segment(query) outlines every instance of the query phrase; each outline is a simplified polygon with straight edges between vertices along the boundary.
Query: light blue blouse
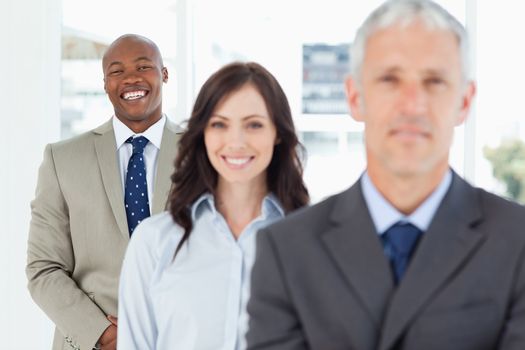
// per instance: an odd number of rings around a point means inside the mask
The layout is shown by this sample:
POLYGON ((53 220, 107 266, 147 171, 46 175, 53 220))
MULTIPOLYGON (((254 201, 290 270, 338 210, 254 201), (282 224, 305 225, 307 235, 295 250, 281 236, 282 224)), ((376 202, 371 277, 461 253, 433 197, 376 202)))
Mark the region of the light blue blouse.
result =
POLYGON ((134 232, 126 253, 120 278, 119 299, 118 349, 127 350, 164 350, 238 350, 246 348, 245 335, 248 325, 246 306, 250 293, 250 274, 255 257, 256 231, 285 215, 274 195, 268 195, 263 199, 261 215, 250 223, 236 241, 222 215, 215 209, 214 198, 209 194, 204 194, 192 206, 193 231, 174 261, 175 248, 183 235, 183 229, 174 223, 168 211, 151 217, 141 223, 134 232))

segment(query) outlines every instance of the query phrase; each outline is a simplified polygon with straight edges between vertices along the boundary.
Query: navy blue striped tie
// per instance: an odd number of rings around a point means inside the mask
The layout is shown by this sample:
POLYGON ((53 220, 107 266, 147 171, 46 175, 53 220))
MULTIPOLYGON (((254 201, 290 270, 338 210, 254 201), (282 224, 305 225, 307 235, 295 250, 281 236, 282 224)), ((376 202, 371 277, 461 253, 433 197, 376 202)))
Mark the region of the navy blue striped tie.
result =
POLYGON ((133 152, 128 164, 125 185, 125 206, 129 232, 131 235, 139 223, 146 218, 150 216, 147 182, 146 177, 146 169, 144 159, 143 151, 149 141, 145 136, 131 137, 125 141, 133 145, 133 152))

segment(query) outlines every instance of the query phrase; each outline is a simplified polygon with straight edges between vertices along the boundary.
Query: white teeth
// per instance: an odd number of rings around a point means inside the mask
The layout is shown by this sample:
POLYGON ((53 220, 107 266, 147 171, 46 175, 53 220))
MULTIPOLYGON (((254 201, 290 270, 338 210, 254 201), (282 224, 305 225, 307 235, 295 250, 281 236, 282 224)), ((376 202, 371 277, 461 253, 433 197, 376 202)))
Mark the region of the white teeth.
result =
POLYGON ((140 90, 136 91, 125 92, 122 97, 126 100, 133 100, 141 98, 145 96, 147 92, 140 90))
POLYGON ((231 158, 225 157, 226 161, 231 164, 234 165, 242 165, 247 163, 250 159, 250 157, 244 158, 231 158))

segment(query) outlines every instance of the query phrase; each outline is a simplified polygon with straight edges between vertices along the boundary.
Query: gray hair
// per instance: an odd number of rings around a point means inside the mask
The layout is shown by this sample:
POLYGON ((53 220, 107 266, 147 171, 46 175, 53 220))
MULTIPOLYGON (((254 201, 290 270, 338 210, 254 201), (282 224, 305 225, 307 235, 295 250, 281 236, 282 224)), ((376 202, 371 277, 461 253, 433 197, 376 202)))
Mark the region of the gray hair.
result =
POLYGON ((469 79, 468 63, 469 59, 469 53, 467 33, 464 27, 459 21, 443 8, 439 5, 432 1, 426 0, 388 0, 371 13, 358 30, 355 38, 350 50, 351 70, 351 75, 359 82, 362 76, 360 76, 365 53, 366 43, 370 36, 378 30, 386 28, 395 25, 407 26, 420 19, 429 29, 438 29, 449 30, 456 36, 459 45, 462 69, 462 75, 465 81, 469 79))

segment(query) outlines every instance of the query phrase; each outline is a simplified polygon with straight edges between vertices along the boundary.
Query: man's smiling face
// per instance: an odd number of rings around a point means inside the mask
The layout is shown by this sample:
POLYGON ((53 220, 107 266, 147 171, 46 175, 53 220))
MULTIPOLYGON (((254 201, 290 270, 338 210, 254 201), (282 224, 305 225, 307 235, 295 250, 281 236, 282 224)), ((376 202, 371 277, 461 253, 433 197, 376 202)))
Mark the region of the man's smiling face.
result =
POLYGON ((162 83, 167 81, 168 75, 166 68, 162 64, 162 60, 157 47, 146 39, 138 36, 130 35, 117 39, 108 49, 103 59, 104 83, 104 88, 114 108, 115 116, 135 132, 142 132, 161 118, 162 112, 162 83))

